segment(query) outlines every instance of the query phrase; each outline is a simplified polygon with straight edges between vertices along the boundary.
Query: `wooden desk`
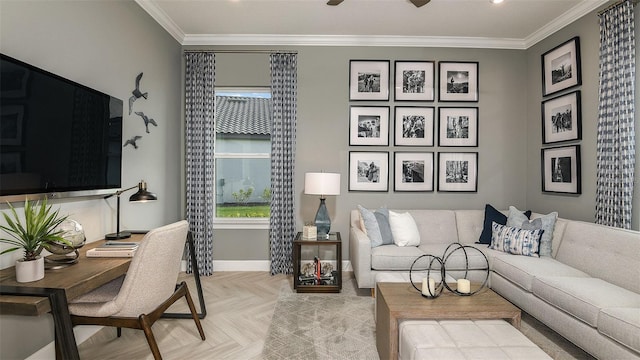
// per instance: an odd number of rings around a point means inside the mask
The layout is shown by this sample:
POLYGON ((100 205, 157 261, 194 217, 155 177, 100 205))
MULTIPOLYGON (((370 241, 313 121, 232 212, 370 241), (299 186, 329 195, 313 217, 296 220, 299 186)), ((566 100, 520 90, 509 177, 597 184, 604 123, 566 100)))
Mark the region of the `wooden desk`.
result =
MULTIPOLYGON (((45 277, 38 281, 26 283, 18 283, 15 279, 15 267, 0 270, 0 314, 39 316, 50 311, 54 320, 57 355, 64 359, 79 359, 79 355, 68 310, 68 301, 97 288, 127 273, 131 258, 86 258, 86 251, 102 244, 104 240, 87 244, 79 250, 80 254, 78 263, 65 268, 45 271, 45 277)), ((141 241, 144 235, 136 234, 126 241, 141 241)))

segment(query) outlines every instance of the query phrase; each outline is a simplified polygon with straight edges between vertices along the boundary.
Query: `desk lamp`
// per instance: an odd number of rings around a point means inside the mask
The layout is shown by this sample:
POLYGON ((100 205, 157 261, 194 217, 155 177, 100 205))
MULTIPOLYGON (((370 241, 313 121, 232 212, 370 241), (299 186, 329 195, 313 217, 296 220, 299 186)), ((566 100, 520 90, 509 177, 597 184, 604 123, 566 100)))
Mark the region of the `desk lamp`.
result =
POLYGON ((145 181, 141 180, 139 184, 126 189, 120 190, 112 194, 105 197, 105 199, 109 198, 113 196, 117 196, 117 226, 116 233, 112 233, 105 235, 105 238, 109 240, 113 240, 129 238, 131 235, 131 233, 126 231, 120 231, 120 195, 125 192, 133 189, 138 187, 138 191, 129 197, 129 201, 134 202, 145 202, 150 201, 157 200, 157 196, 153 193, 147 191, 147 185, 145 181))
POLYGON ((317 230, 318 238, 328 238, 331 222, 325 203, 325 195, 340 195, 340 173, 321 173, 305 173, 305 194, 314 195, 320 195, 320 204, 315 219, 315 223, 317 230))

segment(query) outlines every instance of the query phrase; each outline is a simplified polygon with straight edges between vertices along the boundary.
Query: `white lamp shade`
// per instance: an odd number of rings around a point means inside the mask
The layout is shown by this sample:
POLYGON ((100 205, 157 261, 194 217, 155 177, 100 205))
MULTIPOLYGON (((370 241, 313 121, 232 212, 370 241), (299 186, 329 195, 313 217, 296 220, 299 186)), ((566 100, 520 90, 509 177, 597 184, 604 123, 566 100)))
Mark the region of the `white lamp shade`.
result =
POLYGON ((340 173, 305 173, 305 194, 314 195, 340 195, 340 173))

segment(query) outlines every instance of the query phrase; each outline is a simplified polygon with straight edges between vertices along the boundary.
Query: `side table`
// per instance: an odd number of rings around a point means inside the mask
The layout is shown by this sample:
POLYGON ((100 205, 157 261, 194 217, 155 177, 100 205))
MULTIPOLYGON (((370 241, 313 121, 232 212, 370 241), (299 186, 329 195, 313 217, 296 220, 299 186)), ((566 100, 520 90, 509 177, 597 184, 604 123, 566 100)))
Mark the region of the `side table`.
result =
POLYGON ((299 293, 319 292, 322 293, 337 293, 341 291, 342 285, 342 246, 341 237, 339 232, 329 234, 329 239, 307 240, 302 240, 302 232, 298 232, 293 243, 293 265, 294 269, 293 278, 294 289, 299 293), (315 252, 316 257, 320 263, 327 261, 335 260, 335 265, 332 271, 328 273, 309 275, 305 275, 303 271, 303 262, 314 264, 314 259, 310 259, 302 260, 302 246, 307 247, 316 246, 315 252), (321 247, 334 247, 335 259, 324 259, 319 256, 321 247))

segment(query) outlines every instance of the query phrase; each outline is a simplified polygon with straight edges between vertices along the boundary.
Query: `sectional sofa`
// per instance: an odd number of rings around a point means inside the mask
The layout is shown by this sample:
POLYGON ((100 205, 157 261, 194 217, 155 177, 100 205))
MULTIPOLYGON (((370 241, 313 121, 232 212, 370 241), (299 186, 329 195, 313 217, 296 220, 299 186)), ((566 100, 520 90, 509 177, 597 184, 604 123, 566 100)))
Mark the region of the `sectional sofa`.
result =
MULTIPOLYGON (((376 239, 372 248, 371 229, 367 230, 360 210, 351 210, 350 233, 350 259, 359 288, 374 288, 376 281, 408 280, 409 270, 417 257, 426 254, 442 255, 448 245, 455 242, 473 246, 483 253, 468 251, 466 257, 459 251, 446 262, 447 275, 458 276, 465 265, 470 269, 466 277, 473 281, 483 281, 487 259, 490 267, 488 286, 505 298, 596 358, 607 359, 640 359, 640 232, 625 230, 557 217, 549 234, 548 255, 526 256, 493 249, 489 245, 477 243, 483 231, 488 214, 486 210, 391 210, 392 214, 410 214, 419 235, 419 244, 401 246, 376 239)), ((533 213, 531 219, 549 219, 548 215, 533 213)), ((501 211, 507 217, 508 211, 501 211)))

